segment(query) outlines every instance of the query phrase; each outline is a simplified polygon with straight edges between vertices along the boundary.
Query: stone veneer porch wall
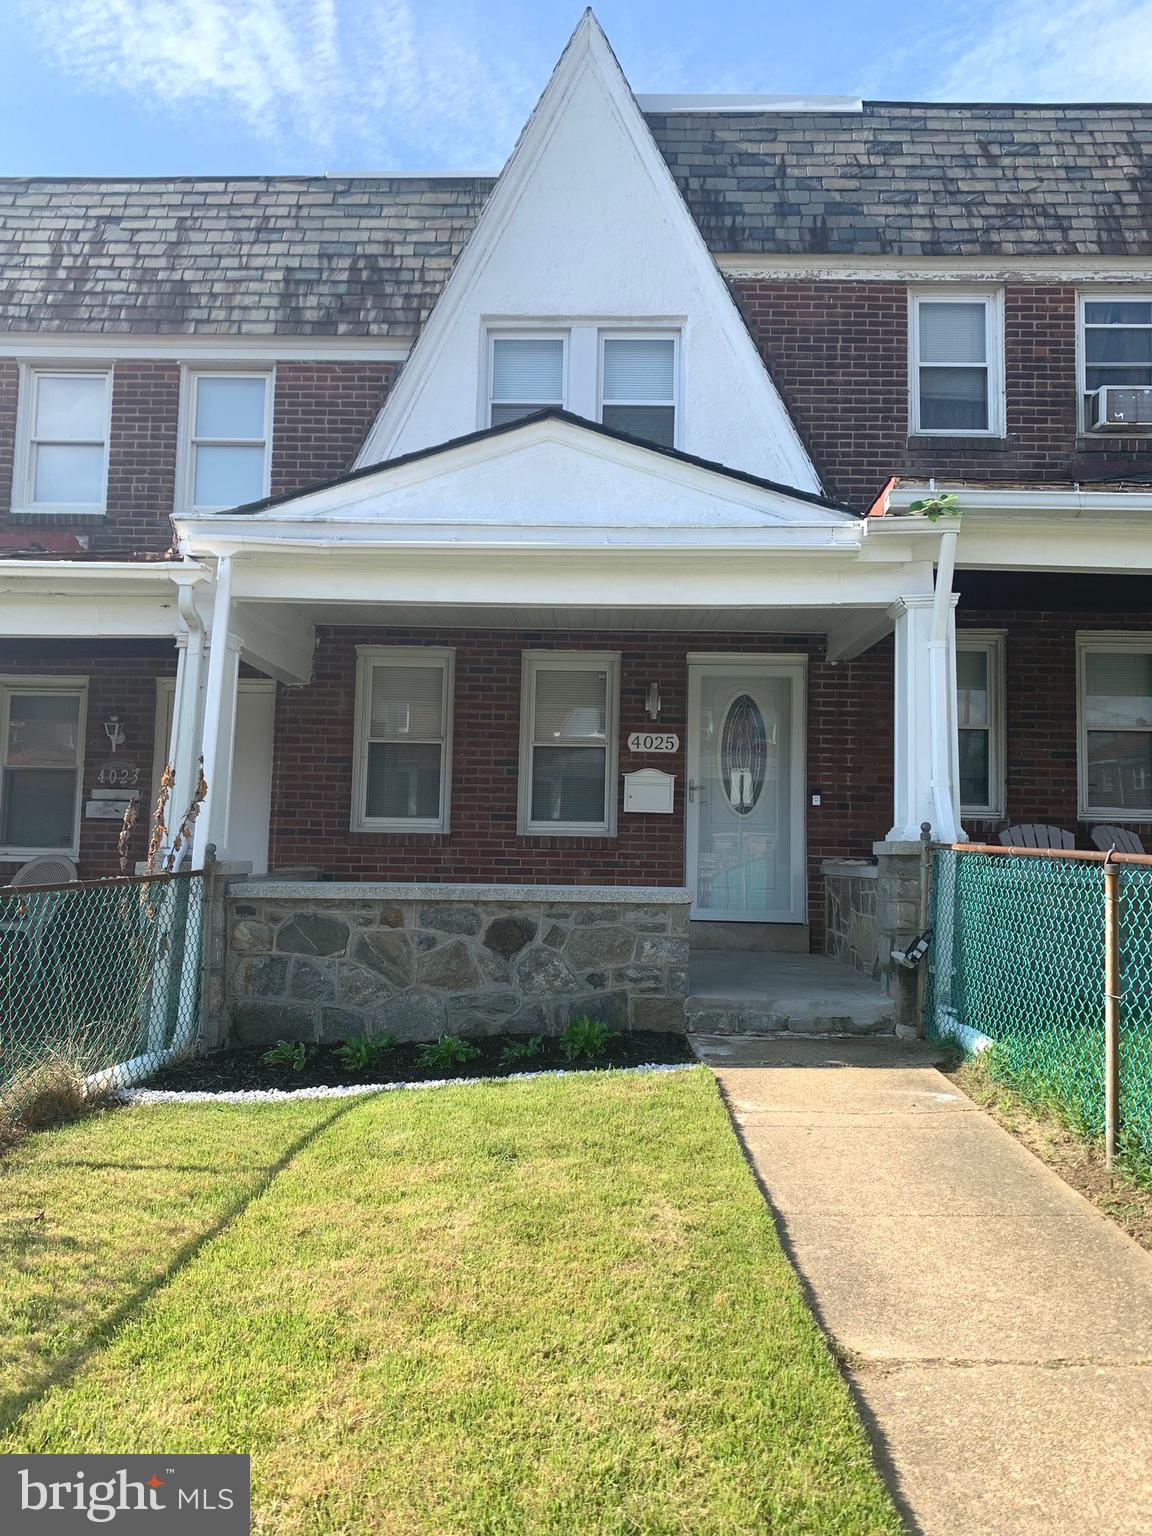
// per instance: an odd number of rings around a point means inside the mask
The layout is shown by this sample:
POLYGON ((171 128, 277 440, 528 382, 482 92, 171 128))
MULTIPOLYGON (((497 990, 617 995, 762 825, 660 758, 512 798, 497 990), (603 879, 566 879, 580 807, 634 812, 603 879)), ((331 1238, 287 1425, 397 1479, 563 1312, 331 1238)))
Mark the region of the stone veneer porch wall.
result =
POLYGON ((684 1030, 687 989, 689 892, 675 887, 462 886, 401 884, 244 881, 229 889, 226 1003, 232 1041, 245 1044, 288 1038, 331 1042, 362 1034, 389 1034, 401 1040, 425 1040, 449 1033, 559 1033, 575 1015, 588 1015, 618 1029, 684 1030))
POLYGON ((867 860, 828 860, 822 866, 825 889, 825 915, 824 952, 872 979, 878 978, 881 971, 877 931, 877 887, 878 865, 867 860))

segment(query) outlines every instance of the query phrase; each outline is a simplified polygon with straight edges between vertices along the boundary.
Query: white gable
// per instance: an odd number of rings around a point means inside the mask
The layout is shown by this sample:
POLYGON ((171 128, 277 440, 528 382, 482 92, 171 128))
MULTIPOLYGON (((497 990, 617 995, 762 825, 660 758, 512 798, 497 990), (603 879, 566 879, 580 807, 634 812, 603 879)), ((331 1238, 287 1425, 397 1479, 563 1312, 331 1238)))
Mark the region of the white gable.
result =
POLYGON ((341 525, 345 539, 393 539, 469 544, 553 542, 587 545, 621 542, 711 544, 738 530, 750 538, 784 532, 804 543, 814 532, 821 541, 834 529, 856 538, 860 521, 836 509, 618 439, 568 420, 544 419, 353 477, 326 488, 294 496, 251 515, 221 514, 203 519, 204 527, 226 519, 255 535, 262 525, 341 525))
POLYGON ((680 447, 693 454, 806 490, 819 490, 819 480, 716 266, 663 160, 595 17, 585 13, 357 461, 363 465, 419 450, 485 426, 485 335, 491 322, 614 322, 641 319, 682 329, 680 447))

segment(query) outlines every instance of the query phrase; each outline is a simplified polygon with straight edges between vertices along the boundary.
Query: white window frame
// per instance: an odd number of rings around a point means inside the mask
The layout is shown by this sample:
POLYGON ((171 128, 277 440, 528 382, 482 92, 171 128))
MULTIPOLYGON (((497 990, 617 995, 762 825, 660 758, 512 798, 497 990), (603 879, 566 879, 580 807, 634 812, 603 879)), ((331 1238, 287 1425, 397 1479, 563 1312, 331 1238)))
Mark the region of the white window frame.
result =
POLYGON ((626 402, 614 401, 609 403, 613 405, 625 404, 670 406, 673 411, 673 448, 680 448, 681 404, 680 368, 681 352, 681 334, 678 329, 637 327, 630 328, 599 327, 597 341, 597 401, 596 420, 602 423, 604 406, 604 364, 605 342, 612 340, 654 340, 671 341, 673 346, 673 386, 672 399, 667 402, 644 401, 626 402))
POLYGON ((493 344, 496 339, 561 339, 564 344, 564 384, 562 408, 587 420, 601 422, 602 414, 603 339, 608 338, 640 338, 671 339, 675 347, 675 397, 673 402, 676 448, 682 444, 683 402, 683 318, 651 317, 633 319, 617 317, 579 318, 568 317, 536 325, 526 320, 501 317, 486 318, 483 323, 482 365, 476 421, 480 430, 491 428, 493 364, 493 344))
POLYGON ((534 328, 522 326, 501 326, 488 328, 485 353, 486 357, 480 425, 482 429, 492 427, 492 410, 494 405, 514 403, 531 404, 530 402, 497 402, 493 399, 495 343, 499 340, 537 340, 560 341, 562 349, 561 378, 562 382, 562 398, 557 408, 557 402, 543 402, 531 406, 532 410, 567 409, 570 341, 569 331, 565 328, 534 328))
MULTIPOLYGON (((1077 410, 1078 432, 1085 433, 1090 432, 1089 399, 1086 378, 1088 368, 1086 338, 1086 304, 1092 302, 1123 302, 1152 304, 1152 288, 1123 288, 1109 287, 1097 290, 1081 289, 1077 291, 1076 325, 1077 410)), ((1145 426, 1134 425, 1118 435, 1135 437, 1149 434, 1152 429, 1145 426)))
MULTIPOLYGON (((1078 810, 1080 819, 1086 822, 1152 822, 1152 786, 1148 806, 1138 810, 1132 807, 1094 806, 1088 803, 1088 742, 1086 657, 1092 653, 1135 653, 1152 655, 1152 633, 1090 631, 1077 633, 1077 754, 1078 810)), ((1152 728, 1132 728, 1141 731, 1152 728)))
POLYGON ((195 479, 195 449, 199 446, 264 446, 264 462, 260 500, 270 494, 273 439, 275 384, 275 367, 213 365, 182 366, 179 411, 177 494, 177 508, 187 514, 229 510, 225 507, 200 505, 194 501, 195 479), (264 439, 197 439, 195 435, 196 395, 199 380, 206 377, 257 378, 265 382, 264 439))
MULTIPOLYGON (((915 436, 954 438, 1003 438, 1006 434, 1004 374, 1004 316, 1003 293, 1000 289, 949 287, 940 285, 929 288, 909 288, 909 377, 910 433, 915 436), (919 316, 920 306, 933 303, 969 303, 980 302, 985 308, 986 346, 988 385, 988 426, 984 428, 945 429, 921 427, 919 316)), ((926 367, 970 367, 979 365, 954 365, 931 363, 926 367)))
MULTIPOLYGON (((21 363, 19 374, 12 513, 50 517, 102 517, 106 515, 111 438, 113 384, 113 368, 83 363, 54 363, 48 364, 21 363), (103 444, 103 475, 99 502, 71 503, 38 502, 34 499, 35 445, 36 396, 40 378, 47 376, 75 376, 100 377, 105 381, 105 418, 103 444)), ((46 443, 64 440, 44 439, 46 443)))
POLYGON ((986 804, 961 803, 961 814, 984 819, 1000 819, 1005 815, 1006 745, 1005 678, 1005 632, 1000 630, 965 630, 956 631, 956 651, 980 652, 986 656, 988 687, 988 723, 986 727, 957 725, 957 731, 986 729, 989 737, 989 781, 990 802, 986 804))
POLYGON ((518 816, 518 829, 521 836, 591 837, 615 837, 617 828, 618 798, 618 761, 620 653, 592 651, 545 651, 522 652, 518 816), (605 820, 599 823, 535 822, 531 818, 535 688, 535 678, 539 670, 607 671, 605 766, 605 820))
POLYGON ((73 833, 71 843, 66 847, 38 847, 30 845, 0 845, 0 858, 6 861, 27 859, 54 854, 77 860, 79 856, 81 816, 83 801, 86 745, 88 678, 76 676, 17 675, 0 675, 0 796, 3 792, 3 777, 8 770, 6 765, 9 731, 11 700, 13 695, 61 693, 78 698, 78 748, 73 816, 73 833))
POLYGON ((354 728, 354 761, 351 826, 353 832, 445 833, 450 830, 455 650, 451 648, 412 646, 357 646, 356 696, 354 728), (439 665, 442 671, 443 733, 441 740, 440 815, 435 818, 369 817, 366 808, 369 749, 373 741, 368 732, 371 710, 372 673, 375 666, 388 665, 439 665))

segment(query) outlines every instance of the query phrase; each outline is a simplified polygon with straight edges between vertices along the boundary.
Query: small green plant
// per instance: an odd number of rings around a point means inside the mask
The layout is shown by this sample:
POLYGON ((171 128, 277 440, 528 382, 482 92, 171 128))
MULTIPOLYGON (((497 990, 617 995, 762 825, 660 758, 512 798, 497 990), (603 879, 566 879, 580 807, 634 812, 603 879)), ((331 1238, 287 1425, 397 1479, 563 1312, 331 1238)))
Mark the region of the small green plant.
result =
POLYGON ((396 1043, 394 1037, 386 1035, 376 1037, 362 1036, 350 1038, 337 1048, 335 1054, 347 1070, 355 1072, 368 1070, 377 1064, 381 1057, 393 1048, 396 1043))
POLYGON ((285 1040, 280 1040, 264 1054, 262 1060, 266 1064, 298 1072, 302 1071, 307 1062, 309 1053, 307 1045, 303 1042, 292 1042, 285 1040))
POLYGON ((544 1036, 538 1034, 521 1040, 511 1040, 505 1046, 501 1054, 501 1062, 505 1064, 512 1064, 532 1059, 540 1055, 544 1045, 544 1036))
POLYGON ((949 493, 942 493, 926 498, 920 499, 909 504, 909 512, 923 517, 930 522, 936 522, 943 516, 955 517, 961 515, 955 494, 949 493))
POLYGON ((603 1055, 611 1041, 618 1035, 600 1020, 592 1020, 585 1016, 578 1016, 572 1020, 559 1038, 560 1049, 567 1060, 574 1061, 583 1058, 591 1059, 603 1055))
POLYGON ((436 1041, 425 1044, 420 1050, 419 1059, 421 1065, 439 1069, 446 1069, 463 1065, 481 1054, 479 1048, 470 1042, 459 1037, 443 1033, 436 1041))

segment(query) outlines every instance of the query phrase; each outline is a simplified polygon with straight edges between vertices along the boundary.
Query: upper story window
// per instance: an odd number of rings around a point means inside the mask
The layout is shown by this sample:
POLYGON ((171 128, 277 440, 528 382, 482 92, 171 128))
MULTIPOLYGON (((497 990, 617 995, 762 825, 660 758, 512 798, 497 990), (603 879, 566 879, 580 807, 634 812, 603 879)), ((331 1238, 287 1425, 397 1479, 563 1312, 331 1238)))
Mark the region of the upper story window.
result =
POLYGON ((194 370, 187 374, 183 448, 183 505, 190 510, 219 510, 259 500, 269 493, 270 479, 273 379, 271 372, 208 371, 194 370))
POLYGON ((434 832, 447 830, 449 823, 454 651, 427 647, 365 647, 359 651, 356 732, 357 751, 352 829, 434 832))
POLYGON ((673 337, 637 337, 604 335, 602 339, 601 387, 601 420, 604 425, 667 447, 675 446, 676 345, 673 337))
POLYGON ((496 426, 513 421, 550 406, 563 408, 565 401, 565 336, 510 335, 491 337, 489 425, 496 426))
POLYGON ((25 374, 16 462, 16 509, 52 513, 97 513, 105 509, 112 377, 110 370, 29 368, 25 374))
POLYGON ((675 446, 678 436, 679 333, 574 322, 554 331, 497 328, 489 332, 486 405, 482 426, 498 426, 549 407, 564 408, 587 419, 662 446, 675 446))
POLYGON ((0 678, 0 856, 22 858, 53 852, 77 856, 78 848, 86 689, 86 682, 78 679, 0 678))
POLYGON ((971 294, 941 292, 911 294, 911 429, 914 434, 965 435, 1003 435, 1002 333, 1000 296, 995 293, 971 294))
POLYGON ((1118 432, 1134 429, 1145 433, 1152 425, 1152 400, 1141 392, 1152 387, 1152 297, 1125 294, 1113 297, 1083 298, 1081 306, 1082 340, 1080 345, 1082 425, 1089 429, 1118 432), (1095 392, 1108 388, 1107 397, 1095 392))

